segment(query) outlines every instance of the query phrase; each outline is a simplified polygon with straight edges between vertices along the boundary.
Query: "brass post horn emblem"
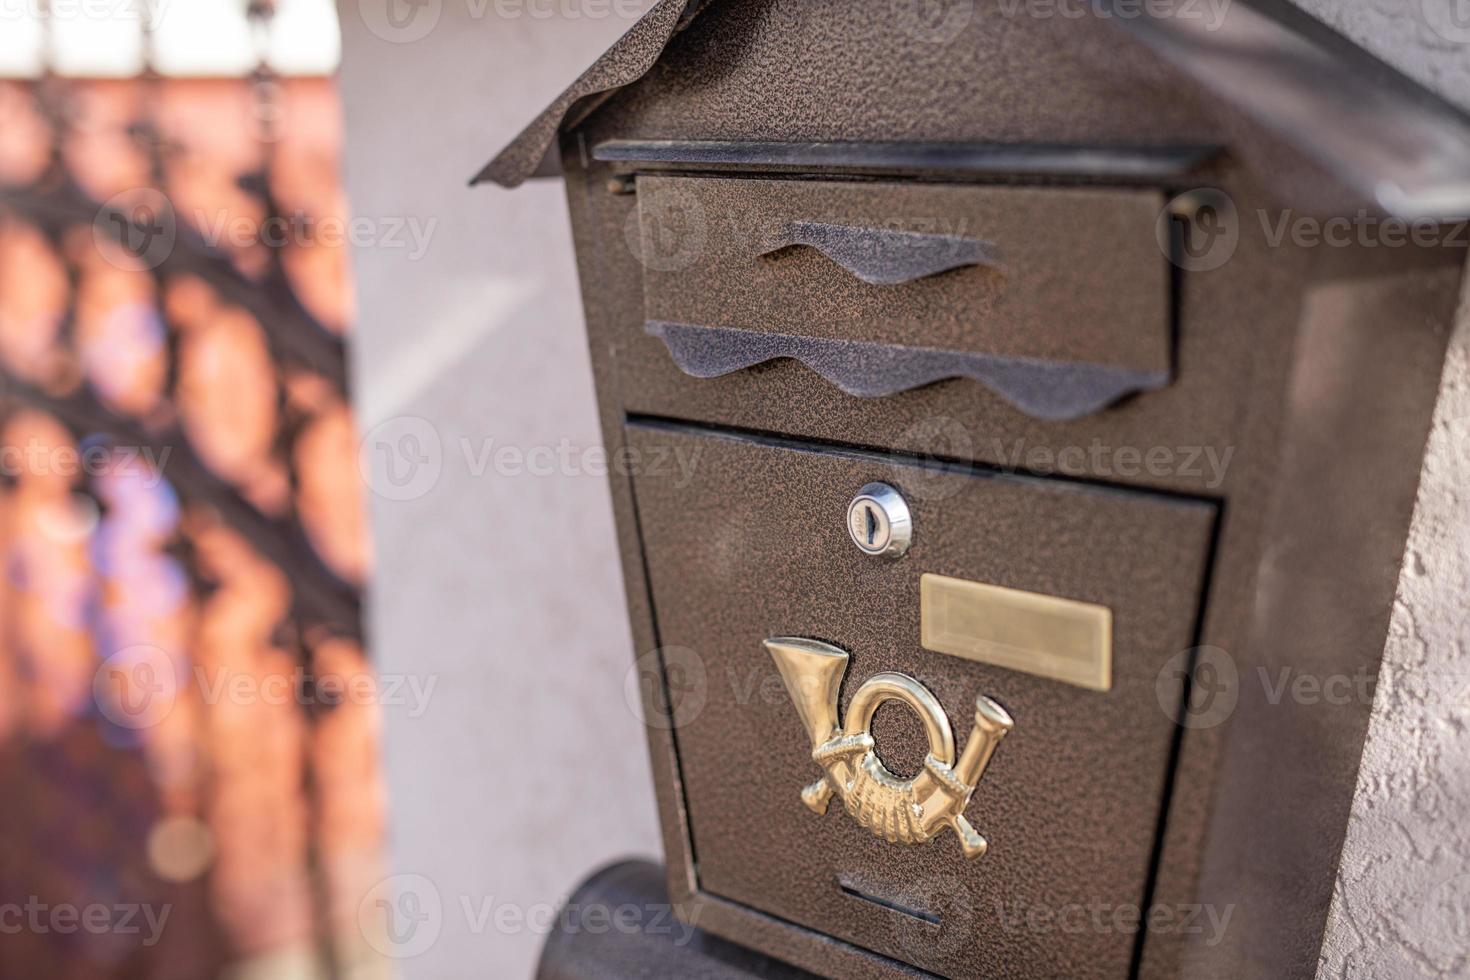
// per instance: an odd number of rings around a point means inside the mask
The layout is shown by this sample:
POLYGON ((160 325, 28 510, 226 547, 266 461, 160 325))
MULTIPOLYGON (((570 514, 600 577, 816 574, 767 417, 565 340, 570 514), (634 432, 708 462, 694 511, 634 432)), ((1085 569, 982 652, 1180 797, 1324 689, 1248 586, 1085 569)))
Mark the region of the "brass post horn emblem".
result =
POLYGON ((812 742, 812 759, 825 770, 822 778, 801 790, 802 801, 814 812, 824 814, 833 795, 839 796, 855 821, 888 841, 916 844, 929 840, 947 826, 956 832, 967 860, 984 855, 989 845, 962 814, 1001 739, 1015 724, 1002 706, 982 695, 976 699, 974 729, 957 760, 951 722, 933 694, 914 678, 895 672, 879 672, 864 682, 852 697, 844 724, 838 715, 838 691, 850 659, 847 651, 819 641, 794 636, 764 640, 812 742), (887 700, 901 701, 917 713, 928 736, 929 748, 922 771, 909 780, 900 780, 877 757, 870 728, 876 709, 887 700))

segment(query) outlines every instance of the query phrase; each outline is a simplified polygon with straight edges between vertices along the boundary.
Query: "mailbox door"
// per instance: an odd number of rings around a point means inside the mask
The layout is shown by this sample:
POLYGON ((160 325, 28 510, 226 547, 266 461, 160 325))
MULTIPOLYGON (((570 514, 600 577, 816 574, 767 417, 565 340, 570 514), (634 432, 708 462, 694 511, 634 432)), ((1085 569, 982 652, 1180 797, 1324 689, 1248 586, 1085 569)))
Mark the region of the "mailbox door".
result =
POLYGON ((1150 189, 1014 187, 643 176, 637 179, 638 253, 643 262, 644 332, 660 338, 681 370, 700 378, 722 377, 776 359, 795 359, 839 390, 862 397, 887 396, 951 378, 970 378, 1034 418, 1071 419, 1089 415, 1126 396, 1167 386, 1171 369, 1168 263, 1155 234, 1164 198, 1150 189))
MULTIPOLYGON (((652 421, 633 421, 627 430, 634 489, 697 874, 701 890, 926 970, 952 977, 1127 976, 1149 883, 1176 735, 1175 671, 1185 669, 1195 631, 1217 509, 1209 502, 1087 484, 1007 475, 970 468, 913 466, 899 458, 652 421), (838 801, 819 816, 802 803, 801 789, 822 775, 801 720, 763 641, 773 637, 805 637, 841 648, 851 655, 839 697, 844 711, 863 680, 883 671, 901 672, 931 690, 951 720, 958 745, 968 740, 977 696, 994 698, 1014 719, 964 813, 990 849, 971 861, 947 831, 920 845, 888 842, 857 823, 838 801), (1101 607, 1109 611, 1111 659, 1106 690, 924 649, 921 634, 921 590, 926 575, 1101 607), (912 516, 912 544, 898 558, 865 555, 849 535, 847 513, 853 494, 874 481, 897 488, 912 516)), ((906 776, 924 764, 927 735, 903 704, 884 704, 871 723, 878 755, 893 773, 906 776)))

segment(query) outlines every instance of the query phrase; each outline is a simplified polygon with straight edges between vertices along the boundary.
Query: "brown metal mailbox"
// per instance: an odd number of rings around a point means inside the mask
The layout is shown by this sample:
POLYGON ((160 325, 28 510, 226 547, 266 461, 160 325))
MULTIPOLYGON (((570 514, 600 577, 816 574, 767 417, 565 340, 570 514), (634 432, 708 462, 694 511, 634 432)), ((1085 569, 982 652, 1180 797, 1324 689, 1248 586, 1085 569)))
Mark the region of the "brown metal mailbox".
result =
MULTIPOLYGON (((678 956, 681 976, 791 975, 791 966, 827 976, 1314 978, 1371 704, 1320 706, 1275 697, 1258 679, 1284 669, 1314 677, 1377 671, 1450 327, 1463 281, 1470 133, 1465 116, 1300 15, 1236 1, 1212 24, 1175 12, 1091 4, 1080 19, 984 0, 932 22, 889 0, 661 1, 480 174, 506 186, 558 170, 565 175, 605 442, 618 460, 611 486, 673 902, 712 941, 678 956), (1385 231, 1328 245, 1290 232, 1331 218, 1385 231), (773 958, 758 969, 716 945, 724 939, 773 958)), ((601 969, 611 979, 671 970, 655 945, 628 942, 601 969)), ((598 959, 591 936, 563 936, 547 947, 546 977, 598 959)))

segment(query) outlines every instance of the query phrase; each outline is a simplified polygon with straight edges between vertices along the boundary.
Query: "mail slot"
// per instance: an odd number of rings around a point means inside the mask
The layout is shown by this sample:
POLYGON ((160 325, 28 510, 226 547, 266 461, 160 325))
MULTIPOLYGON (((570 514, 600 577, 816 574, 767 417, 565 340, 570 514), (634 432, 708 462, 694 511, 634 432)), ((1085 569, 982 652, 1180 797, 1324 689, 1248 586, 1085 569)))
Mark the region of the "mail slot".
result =
POLYGON ((979 381, 1027 413, 1046 418, 1082 417, 1125 396, 1167 385, 1171 367, 1168 262, 1156 243, 1155 224, 1164 202, 1157 190, 1011 188, 690 178, 648 176, 636 182, 647 331, 661 338, 682 370, 700 377, 720 376, 779 357, 794 358, 848 394, 877 398, 953 377, 979 381))
MULTIPOLYGON (((711 893, 945 976, 1044 975, 1127 977, 1133 936, 1116 932, 1043 935, 1024 927, 1034 909, 1138 906, 1143 903, 1176 727, 1159 703, 1158 678, 1194 634, 1216 508, 1210 503, 975 472, 934 472, 891 457, 705 435, 679 426, 631 426, 628 444, 644 459, 666 454, 699 461, 689 482, 653 475, 634 479, 660 641, 702 664, 702 706, 677 728, 684 792, 702 886, 711 893), (802 800, 802 789, 820 774, 799 716, 763 643, 773 637, 811 637, 850 654, 840 705, 846 712, 864 681, 885 671, 911 677, 933 693, 951 721, 958 749, 971 734, 977 695, 1000 704, 1015 724, 996 751, 964 815, 989 845, 983 856, 967 862, 953 834, 906 847, 852 821, 835 802, 819 817, 802 800), (921 612, 926 577, 974 582, 1033 597, 1032 622, 1054 622, 1064 643, 1073 606, 1107 611, 1112 660, 1108 690, 925 649, 921 612), (913 544, 897 561, 865 554, 850 539, 845 512, 853 491, 878 479, 904 493, 912 512, 913 544), (945 887, 924 896, 920 883, 945 887)), ((919 764, 933 747, 897 704, 873 724, 878 757, 919 764)))

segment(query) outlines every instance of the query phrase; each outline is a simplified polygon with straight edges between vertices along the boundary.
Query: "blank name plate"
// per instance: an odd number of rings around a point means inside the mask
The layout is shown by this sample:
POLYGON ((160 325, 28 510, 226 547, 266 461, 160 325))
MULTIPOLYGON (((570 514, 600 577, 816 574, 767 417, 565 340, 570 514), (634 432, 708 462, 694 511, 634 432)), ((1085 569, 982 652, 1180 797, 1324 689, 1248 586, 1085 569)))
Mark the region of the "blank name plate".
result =
POLYGON ((1111 687, 1112 613, 1106 606, 927 573, 921 576, 921 642, 924 649, 1105 692, 1111 687))

